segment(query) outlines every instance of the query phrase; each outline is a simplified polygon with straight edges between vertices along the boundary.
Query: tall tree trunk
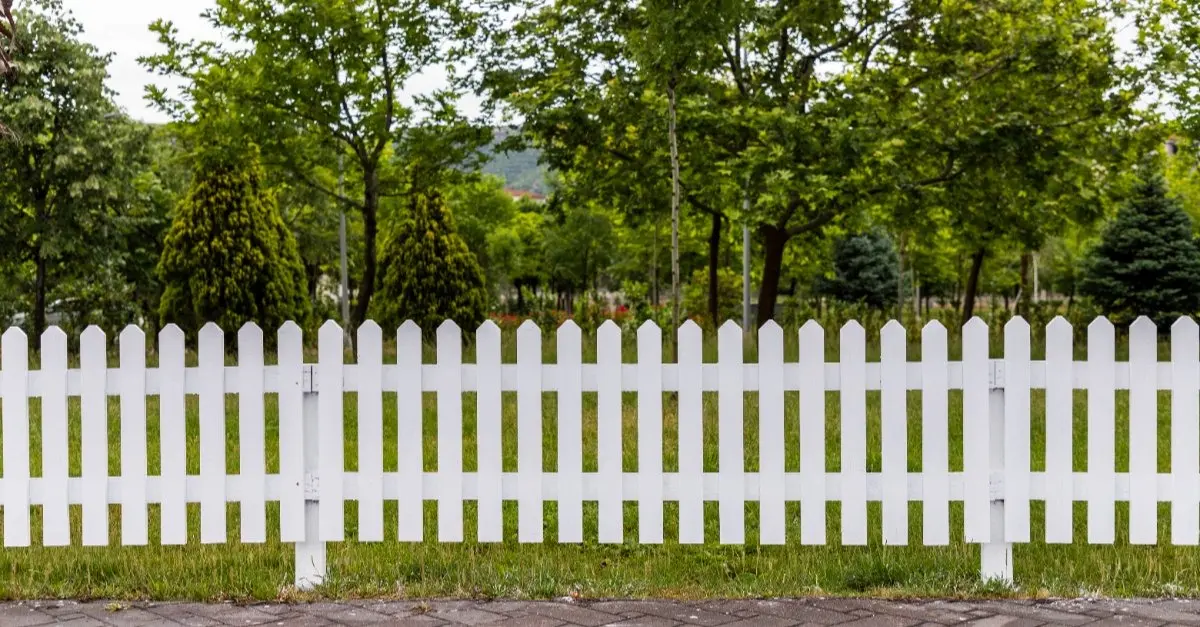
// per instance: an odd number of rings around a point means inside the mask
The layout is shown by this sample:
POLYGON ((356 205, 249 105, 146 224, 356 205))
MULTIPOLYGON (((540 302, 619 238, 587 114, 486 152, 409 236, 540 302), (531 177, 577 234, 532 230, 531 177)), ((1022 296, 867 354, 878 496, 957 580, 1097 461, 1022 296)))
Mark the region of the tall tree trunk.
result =
POLYGON ((962 320, 962 324, 969 322, 974 315, 975 303, 977 297, 978 285, 983 264, 986 253, 986 249, 981 247, 971 256, 971 265, 963 297, 962 320))
POLYGON ((1030 305, 1032 297, 1032 292, 1030 284, 1032 255, 1027 251, 1021 255, 1020 262, 1020 282, 1017 309, 1018 314, 1028 320, 1030 316, 1030 305))
POLYGON ((709 282, 708 305, 708 311, 711 322, 715 328, 721 324, 719 317, 719 263, 722 223, 721 216, 713 212, 709 242, 709 257, 708 278, 709 282))
POLYGON ((40 346, 40 339, 46 328, 46 285, 47 263, 43 251, 41 242, 35 245, 34 258, 36 270, 35 283, 35 300, 33 310, 33 327, 32 331, 35 345, 40 346))
POLYGON ((660 302, 660 297, 658 275, 658 241, 659 227, 656 221, 653 226, 652 235, 652 254, 650 271, 651 283, 651 292, 650 297, 652 306, 656 307, 660 302))
POLYGON ((770 226, 762 227, 764 254, 764 262, 762 280, 758 302, 757 325, 760 327, 773 318, 775 306, 778 298, 783 256, 789 236, 785 230, 770 226))
MULTIPOLYGON (((364 223, 364 267, 361 281, 358 286, 359 292, 351 318, 351 326, 355 330, 367 319, 371 299, 375 290, 377 265, 378 210, 380 201, 378 174, 373 168, 364 169, 364 202, 362 210, 364 223)), ((350 333, 355 342, 355 350, 357 350, 357 333, 350 333)))
POLYGON ((905 237, 902 232, 898 239, 898 271, 896 320, 903 322, 903 313, 905 301, 904 294, 905 250, 905 237))
POLYGON ((672 281, 673 319, 672 338, 680 325, 681 295, 679 256, 680 208, 680 168, 678 147, 677 126, 676 78, 673 74, 668 83, 669 127, 669 136, 672 179, 672 196, 671 200, 672 220, 672 251, 671 255, 672 269, 672 281))

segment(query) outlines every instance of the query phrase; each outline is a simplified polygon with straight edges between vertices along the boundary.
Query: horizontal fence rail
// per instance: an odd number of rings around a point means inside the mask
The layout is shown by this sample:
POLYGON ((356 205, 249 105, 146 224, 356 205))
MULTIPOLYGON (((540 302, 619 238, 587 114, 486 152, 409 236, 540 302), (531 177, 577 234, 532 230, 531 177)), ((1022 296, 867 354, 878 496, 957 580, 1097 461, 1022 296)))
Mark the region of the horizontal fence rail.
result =
POLYGON ((1200 545, 1200 331, 1191 319, 1181 319, 1170 328, 1170 361, 1158 361, 1158 328, 1144 317, 1130 326, 1128 361, 1117 361, 1114 325, 1100 318, 1088 326, 1086 360, 1075 359, 1073 329, 1060 317, 1046 327, 1044 360, 1030 360, 1030 327, 1018 317, 1004 327, 1002 358, 991 358, 988 328, 977 318, 962 328, 962 359, 948 361, 948 331, 934 321, 921 330, 920 361, 908 361, 908 332, 894 321, 881 329, 879 362, 867 362, 865 329, 853 322, 840 329, 838 361, 827 364, 825 330, 812 321, 800 328, 798 361, 784 360, 784 330, 770 322, 758 331, 758 363, 743 363, 744 332, 731 322, 718 329, 716 363, 703 362, 703 331, 690 321, 677 331, 678 363, 664 363, 662 330, 648 322, 637 331, 635 361, 624 360, 621 330, 609 321, 596 332, 596 363, 582 363, 582 331, 571 321, 556 330, 557 364, 542 364, 543 332, 530 322, 516 330, 516 363, 501 363, 501 329, 488 321, 474 333, 474 363, 463 364, 464 333, 450 321, 437 328, 436 364, 422 363, 422 331, 409 322, 396 331, 396 362, 384 364, 384 333, 373 321, 358 329, 358 364, 344 364, 343 329, 330 321, 318 331, 318 363, 304 363, 302 330, 290 322, 278 331, 275 365, 265 365, 264 331, 249 323, 236 336, 237 365, 226 366, 225 332, 210 324, 198 333, 198 366, 185 366, 185 333, 171 325, 158 334, 158 367, 146 367, 147 343, 143 331, 130 326, 119 335, 119 367, 107 367, 107 337, 95 327, 80 335, 79 368, 68 368, 67 335, 53 327, 42 336, 39 370, 30 370, 28 339, 18 328, 3 333, 0 356, 3 461, 0 482, 4 546, 32 545, 31 507, 41 507, 41 545, 109 545, 109 504, 120 504, 120 544, 141 546, 150 542, 150 504, 154 504, 162 544, 188 542, 188 503, 198 503, 201 543, 227 543, 226 504, 239 503, 241 542, 267 541, 267 503, 279 503, 279 539, 296 543, 296 584, 308 588, 325 578, 325 543, 346 540, 346 501, 358 502, 357 541, 384 540, 384 501, 398 501, 400 541, 425 541, 424 502, 437 502, 436 540, 464 542, 464 502, 477 502, 477 541, 503 541, 503 502, 516 501, 518 541, 545 542, 545 502, 557 503, 557 542, 584 542, 584 502, 596 502, 598 542, 626 542, 623 504, 638 503, 637 543, 664 543, 665 502, 678 503, 678 541, 684 545, 706 541, 704 502, 716 502, 720 544, 747 542, 745 502, 758 502, 758 543, 783 544, 790 534, 785 504, 799 502, 799 544, 831 543, 826 504, 841 504, 840 543, 865 545, 873 534, 887 546, 910 543, 909 502, 921 502, 920 544, 947 545, 952 538, 950 503, 963 502, 963 538, 981 545, 981 576, 1012 580, 1011 544, 1028 542, 1109 544, 1116 541, 1116 502, 1129 502, 1128 542, 1159 543, 1158 503, 1169 503, 1170 543, 1200 545), (1044 390, 1044 471, 1032 471, 1032 390, 1044 390), (1128 470, 1117 473, 1116 390, 1128 390, 1128 470), (1074 470, 1076 390, 1087 392, 1086 472, 1074 470), (426 391, 436 396, 436 471, 425 470, 423 425, 426 391), (880 469, 868 472, 868 392, 879 392, 880 469), (705 471, 705 393, 716 393, 717 471, 705 471), (554 393, 557 468, 544 468, 543 394, 554 393), (187 473, 187 397, 198 396, 199 474, 187 473), (594 393, 596 470, 584 472, 584 393, 594 393), (1159 472, 1159 391, 1169 391, 1170 472, 1159 472), (345 393, 355 393, 357 470, 345 470, 345 393), (278 472, 267 473, 267 395, 275 395, 278 411, 278 472), (474 395, 476 470, 464 468, 464 392, 474 395), (236 395, 238 474, 228 474, 226 395, 236 395), (950 402, 962 403, 962 470, 951 471, 950 402), (159 475, 149 475, 147 402, 157 396, 159 475), (384 402, 395 410, 397 470, 385 471, 384 402), (40 476, 31 476, 31 413, 29 399, 40 399, 40 476), (636 472, 624 470, 623 417, 636 414, 636 472), (79 420, 81 473, 68 474, 68 420, 79 420), (1030 504, 1045 501, 1045 537, 1032 538, 1030 504), (119 397, 119 446, 110 445, 108 397, 119 397), (920 472, 910 472, 909 430, 921 428, 920 472), (501 428, 505 393, 515 393, 516 433, 501 428), (676 469, 664 466, 664 427, 676 432, 676 469), (1077 536, 1071 509, 1076 501, 1087 503, 1086 535, 1077 536), (797 421, 799 459, 787 459, 787 420, 797 421), (516 471, 504 471, 501 441, 516 439, 516 471), (881 502, 882 525, 869 529, 866 503, 881 502), (70 511, 80 505, 82 535, 72 538, 70 511), (907 410, 911 391, 921 392, 917 425, 907 410), (757 470, 746 471, 747 446, 757 453, 757 470), (838 397, 837 415, 826 416, 830 392, 838 397), (830 443, 840 451, 836 468, 826 459, 830 443), (746 444, 747 421, 757 428, 758 441, 746 444), (117 476, 109 474, 110 455, 120 462, 117 476), (78 415, 68 412, 71 397, 78 397, 78 415), (825 431, 831 423, 839 430, 833 443, 825 431), (747 413, 746 393, 758 402, 747 413))

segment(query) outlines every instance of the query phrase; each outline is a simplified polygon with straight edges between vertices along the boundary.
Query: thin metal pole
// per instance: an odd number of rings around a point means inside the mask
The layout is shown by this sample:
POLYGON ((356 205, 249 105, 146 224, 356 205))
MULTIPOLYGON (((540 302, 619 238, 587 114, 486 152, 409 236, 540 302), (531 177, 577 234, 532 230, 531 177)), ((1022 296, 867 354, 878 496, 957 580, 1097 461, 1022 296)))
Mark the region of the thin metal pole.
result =
MULTIPOLYGON (((750 310, 751 288, 750 276, 751 256, 751 239, 749 225, 743 225, 743 321, 742 323, 743 331, 749 332, 751 328, 750 310)), ((744 194, 743 205, 743 212, 748 215, 750 206, 749 196, 748 192, 744 194)))

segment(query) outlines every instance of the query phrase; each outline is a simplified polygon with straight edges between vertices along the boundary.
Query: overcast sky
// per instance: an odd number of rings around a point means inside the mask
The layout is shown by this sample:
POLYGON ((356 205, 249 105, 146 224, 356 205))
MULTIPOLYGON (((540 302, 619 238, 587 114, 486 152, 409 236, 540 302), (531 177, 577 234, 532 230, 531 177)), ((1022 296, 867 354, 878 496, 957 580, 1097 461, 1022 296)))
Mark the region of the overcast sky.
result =
MULTIPOLYGON (((64 0, 64 4, 84 26, 84 39, 103 52, 113 53, 114 57, 109 67, 109 85, 117 94, 117 104, 134 118, 152 122, 163 122, 168 120, 144 99, 144 87, 148 84, 171 85, 164 78, 149 72, 137 62, 138 57, 163 51, 155 36, 148 28, 150 23, 159 18, 174 22, 182 39, 214 39, 218 35, 201 16, 202 12, 215 5, 214 0, 121 0, 111 3, 102 3, 95 0, 64 0)), ((411 80, 407 87, 414 93, 426 92, 444 84, 444 75, 439 71, 411 80)), ((466 114, 474 113, 474 104, 465 98, 463 104, 466 114)))

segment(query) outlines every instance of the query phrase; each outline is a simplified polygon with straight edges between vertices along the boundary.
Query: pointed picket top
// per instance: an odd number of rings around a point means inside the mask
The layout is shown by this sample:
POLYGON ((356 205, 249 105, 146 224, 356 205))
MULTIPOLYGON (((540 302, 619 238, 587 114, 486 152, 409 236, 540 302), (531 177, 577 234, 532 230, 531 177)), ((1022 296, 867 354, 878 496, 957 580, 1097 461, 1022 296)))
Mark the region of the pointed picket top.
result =
POLYGON ((541 331, 537 324, 531 319, 527 319, 517 328, 518 336, 523 336, 533 334, 541 335, 541 331))
POLYGON ((1195 329, 1197 327, 1197 323, 1191 316, 1181 316, 1171 325, 1172 331, 1178 331, 1185 332, 1191 329, 1195 329))
POLYGON ((18 327, 10 327, 1 335, 3 343, 14 342, 27 342, 27 337, 24 331, 18 327))
MULTIPOLYGON (((764 329, 777 330, 782 332, 782 328, 775 320, 771 319, 762 325, 759 329, 760 335, 764 329)), ((727 322, 732 324, 732 320, 727 322)))
POLYGON ((1144 315, 1137 317, 1130 327, 1133 334, 1148 333, 1153 335, 1157 333, 1157 325, 1148 317, 1144 315))
POLYGON ((975 331, 977 332, 981 329, 985 331, 988 329, 986 322, 979 316, 974 316, 962 326, 965 331, 975 331))
MULTIPOLYGON (((105 342, 105 333, 98 325, 89 325, 81 334, 81 342, 86 343, 105 342)), ((7 337, 7 332, 5 334, 7 337)))
POLYGON ((1114 329, 1113 323, 1104 316, 1097 316, 1088 326, 1089 333, 1096 332, 1107 332, 1114 329))
POLYGON ((856 320, 850 320, 843 325, 840 329, 840 333, 844 336, 851 334, 863 335, 865 338, 865 328, 856 320))
POLYGON ((145 333, 140 327, 133 325, 128 325, 120 333, 119 338, 122 361, 126 360, 125 353, 128 350, 136 351, 140 349, 144 362, 145 346, 145 333))
POLYGON ((620 331, 620 326, 613 319, 608 319, 603 322, 600 326, 598 330, 613 329, 620 331))
POLYGON ((940 321, 935 319, 930 321, 923 326, 922 331, 923 334, 927 335, 931 333, 939 333, 943 335, 947 333, 947 329, 940 321))
POLYGON ((382 346, 383 332, 381 327, 374 320, 367 320, 357 329, 357 335, 360 346, 382 346))
POLYGON ((597 350, 598 354, 604 351, 604 346, 609 345, 616 346, 618 351, 620 346, 622 331, 620 327, 617 323, 610 319, 601 324, 597 330, 597 335, 598 343, 597 350))
POLYGON ((702 341, 703 335, 703 330, 701 326, 691 319, 687 319, 678 329, 677 334, 680 344, 695 342, 698 346, 702 341))
POLYGON ((361 337, 364 332, 369 333, 378 333, 382 338, 382 327, 376 322, 374 320, 368 319, 360 325, 357 331, 360 337, 361 337))
POLYGON ((500 333, 500 328, 492 319, 487 319, 482 323, 480 324, 476 330, 477 334, 485 334, 500 333))
POLYGON ((768 352, 769 355, 776 356, 782 361, 782 357, 784 341, 782 327, 772 320, 769 320, 758 329, 758 342, 760 347, 760 351, 768 352))
POLYGON ((330 319, 321 325, 319 331, 322 333, 327 333, 333 330, 337 331, 338 333, 342 333, 342 327, 336 320, 330 319))
POLYGON ((445 319, 438 327, 436 331, 439 338, 444 335, 451 336, 461 333, 461 329, 457 323, 451 319, 445 319))
POLYGON ((398 327, 398 333, 405 334, 412 334, 414 333, 419 334, 421 331, 420 327, 412 319, 406 320, 398 327))
POLYGON ((52 342, 66 342, 67 336, 65 332, 60 328, 56 326, 51 326, 45 329, 41 337, 42 339, 42 345, 44 346, 52 342))
POLYGON ((899 329, 903 331, 906 330, 902 323, 895 319, 891 319, 882 327, 881 331, 890 331, 894 332, 894 329, 899 329))
POLYGON ((160 346, 172 342, 181 342, 185 340, 185 335, 183 331, 178 325, 172 323, 165 326, 159 331, 158 335, 160 346))
POLYGON ((254 321, 249 321, 242 326, 238 332, 238 339, 239 349, 243 346, 261 346, 263 340, 264 334, 261 328, 254 321))
POLYGON ((1071 331, 1072 327, 1069 321, 1061 315, 1057 315, 1047 324, 1047 330, 1051 331, 1064 332, 1061 330, 1071 331))
POLYGON ((651 320, 647 320, 637 329, 637 336, 640 340, 644 338, 661 338, 662 334, 661 328, 651 320))
POLYGON ((561 341, 567 339, 580 338, 582 335, 581 329, 577 323, 572 319, 568 319, 557 329, 556 334, 557 338, 561 341))
POLYGON ((814 333, 814 330, 819 331, 823 334, 825 329, 814 319, 810 319, 799 328, 802 335, 814 333))
POLYGON ((1030 327, 1027 321, 1022 316, 1013 316, 1004 326, 1005 333, 1012 332, 1028 332, 1030 327))
POLYGON ((286 349, 284 347, 298 346, 302 344, 303 338, 303 332, 300 326, 296 322, 289 320, 284 323, 278 330, 277 335, 281 364, 283 359, 283 354, 286 349))
POLYGON ((720 326, 719 331, 722 334, 735 332, 741 334, 743 329, 734 321, 732 320, 728 320, 720 326))
POLYGON ((217 334, 223 334, 223 330, 214 322, 208 322, 201 328, 200 333, 201 336, 217 334))

